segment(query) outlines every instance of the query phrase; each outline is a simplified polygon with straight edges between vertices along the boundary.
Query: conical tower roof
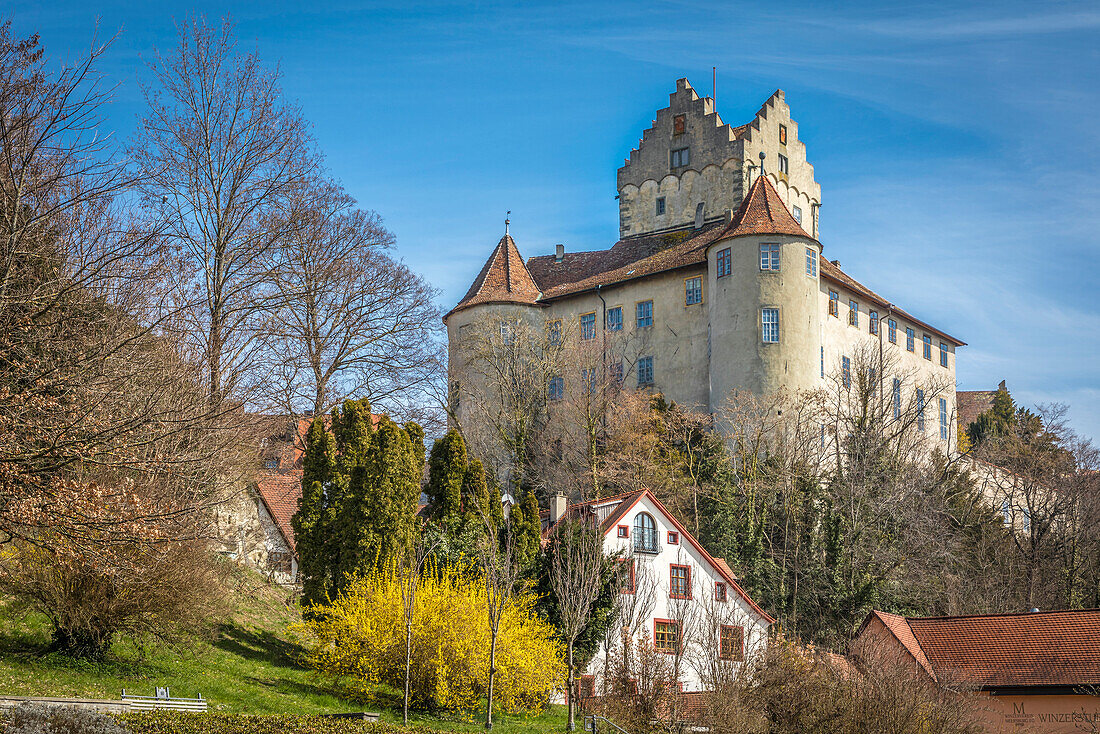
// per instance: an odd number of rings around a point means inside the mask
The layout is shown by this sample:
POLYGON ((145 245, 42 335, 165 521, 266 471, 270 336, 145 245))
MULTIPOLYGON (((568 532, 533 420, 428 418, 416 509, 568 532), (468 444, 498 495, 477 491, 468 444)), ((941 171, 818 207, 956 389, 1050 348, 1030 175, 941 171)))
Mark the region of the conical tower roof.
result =
POLYGON ((540 291, 525 264, 514 241, 509 234, 505 234, 497 245, 466 294, 459 302, 444 318, 462 309, 481 304, 520 304, 531 305, 535 304, 540 295, 540 291))
POLYGON ((719 237, 721 239, 746 235, 789 235, 798 236, 816 241, 795 219, 782 200, 767 175, 760 175, 753 184, 731 221, 719 237))

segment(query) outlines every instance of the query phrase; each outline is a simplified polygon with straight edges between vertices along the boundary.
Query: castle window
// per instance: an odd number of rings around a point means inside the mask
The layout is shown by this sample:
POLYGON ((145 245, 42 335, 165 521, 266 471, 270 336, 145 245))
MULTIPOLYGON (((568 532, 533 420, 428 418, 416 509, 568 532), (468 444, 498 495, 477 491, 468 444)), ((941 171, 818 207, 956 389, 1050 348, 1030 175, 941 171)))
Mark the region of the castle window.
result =
POLYGON ((940 356, 940 363, 942 367, 948 367, 948 347, 946 343, 940 342, 939 346, 940 356))
POLYGON ((796 205, 792 207, 792 213, 797 223, 801 224, 803 215, 801 207, 796 205))
POLYGON ((839 303, 839 295, 837 291, 829 290, 829 299, 828 312, 830 316, 838 318, 839 312, 838 301, 839 303))
POLYGON ((824 349, 823 345, 820 349, 820 374, 821 378, 825 378, 825 368, 824 349))
POLYGON ((911 352, 915 352, 915 333, 913 329, 907 326, 906 331, 906 335, 907 343, 906 341, 907 351, 911 352))
POLYGON ((278 458, 267 458, 264 462, 265 469, 273 470, 278 468, 278 464, 279 462, 278 458))
POLYGON ((701 275, 685 279, 685 305, 689 306, 699 304, 703 302, 702 279, 701 275))
POLYGON ((636 303, 636 327, 641 328, 648 327, 653 325, 653 300, 647 300, 636 303))
POLYGON ((810 277, 817 277, 817 254, 815 249, 811 248, 806 248, 806 275, 810 277))
POLYGON ((666 210, 666 201, 665 197, 658 197, 656 200, 656 215, 659 216, 664 215, 666 210))
POLYGON ((507 346, 514 344, 515 332, 515 324, 508 321, 502 321, 500 324, 500 332, 502 343, 507 346))
POLYGON ((916 392, 917 402, 917 427, 918 431, 923 432, 925 431, 925 399, 923 389, 918 388, 916 392))
POLYGON ((877 311, 873 310, 869 312, 869 333, 875 335, 879 335, 879 317, 877 311))
POLYGON ((782 154, 778 154, 778 165, 780 173, 785 174, 789 174, 789 165, 787 156, 782 154))
POLYGON ((621 360, 611 363, 608 368, 610 376, 616 385, 621 385, 623 381, 623 365, 621 360))
POLYGON ((580 315, 580 335, 583 340, 590 340, 595 338, 595 311, 580 315))
POLYGON ((892 397, 893 405, 893 417, 896 419, 900 419, 901 413, 901 382, 899 378, 894 378, 893 383, 892 397))
POLYGON ((740 662, 744 660, 744 630, 742 626, 721 625, 720 630, 719 648, 718 655, 719 659, 727 661, 740 662))
POLYGON ((592 394, 596 392, 596 371, 592 368, 582 368, 582 381, 586 394, 592 394))
POLYGON ((560 346, 562 342, 562 323, 560 319, 547 321, 548 342, 553 346, 560 346))
POLYGON ((847 389, 851 387, 851 367, 850 358, 846 356, 842 356, 842 383, 844 388, 847 389))
POLYGON ((684 114, 674 115, 674 134, 679 135, 684 134, 686 129, 686 115, 684 114))
POLYGON ((618 331, 622 330, 622 309, 620 305, 607 310, 606 317, 606 328, 610 331, 618 331))
POLYGON ((780 267, 780 244, 760 244, 760 266, 762 271, 779 271, 780 267))
POLYGON ((670 564, 670 580, 669 589, 671 598, 687 599, 691 599, 691 570, 690 566, 674 564, 670 564))
POLYGON ((948 427, 948 420, 947 401, 943 398, 939 398, 939 416, 940 436, 941 440, 947 441, 949 436, 948 427))
POLYGON ((670 156, 671 156, 670 163, 672 168, 676 168, 688 166, 690 162, 690 148, 682 148, 680 149, 672 150, 670 156))
POLYGON ((858 316, 859 310, 858 303, 853 300, 849 300, 849 307, 850 307, 848 320, 849 326, 858 327, 858 316))
POLYGON ((717 252, 716 260, 717 278, 728 276, 731 274, 731 248, 726 248, 717 252))
POLYGON ((779 343, 779 310, 776 308, 764 308, 761 310, 762 338, 764 343, 779 343))
POLYGON ((562 376, 554 376, 550 378, 548 390, 548 396, 550 400, 555 401, 561 400, 564 396, 564 382, 562 376))
POLYGON ((787 145, 787 130, 786 126, 781 124, 779 127, 779 143, 783 145, 787 145))
POLYGON ((888 336, 890 343, 895 344, 897 343, 897 321, 894 319, 888 319, 888 336))
POLYGON ((923 337, 923 357, 927 360, 931 361, 931 357, 932 351, 931 347, 932 341, 930 336, 926 334, 923 337))
POLYGON ((646 356, 639 358, 637 369, 637 381, 639 387, 651 385, 654 383, 653 356, 646 356))
POLYGON ((724 602, 728 600, 727 590, 727 586, 725 582, 717 581, 719 582, 715 582, 715 601, 724 602))

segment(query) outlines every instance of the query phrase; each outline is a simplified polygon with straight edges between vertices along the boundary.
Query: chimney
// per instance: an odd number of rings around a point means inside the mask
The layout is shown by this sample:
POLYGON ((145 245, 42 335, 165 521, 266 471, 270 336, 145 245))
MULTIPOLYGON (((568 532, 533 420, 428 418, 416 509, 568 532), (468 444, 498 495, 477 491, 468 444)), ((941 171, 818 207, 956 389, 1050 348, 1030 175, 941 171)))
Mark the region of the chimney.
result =
POLYGON ((704 223, 704 202, 698 203, 696 208, 695 215, 694 228, 698 229, 702 227, 704 223))
POLYGON ((551 525, 558 522, 565 514, 567 507, 567 499, 563 493, 557 492, 551 497, 550 506, 550 521, 551 525))
POLYGON ((841 266, 840 261, 838 260, 834 260, 833 259, 832 264, 839 269, 841 266))
POLYGON ((735 212, 733 209, 726 209, 724 216, 724 221, 726 225, 732 224, 734 218, 735 212))
POLYGON ((563 261, 565 252, 564 244, 560 243, 556 245, 555 257, 555 261, 559 263, 563 261))

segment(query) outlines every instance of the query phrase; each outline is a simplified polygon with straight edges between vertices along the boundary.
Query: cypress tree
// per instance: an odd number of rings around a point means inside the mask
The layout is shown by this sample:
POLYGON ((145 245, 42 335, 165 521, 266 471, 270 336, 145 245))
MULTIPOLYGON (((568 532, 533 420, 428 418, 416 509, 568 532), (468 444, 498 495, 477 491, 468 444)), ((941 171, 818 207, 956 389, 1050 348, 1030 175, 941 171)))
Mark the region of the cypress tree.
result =
POLYGON ((370 404, 367 399, 345 401, 332 415, 332 430, 338 454, 334 473, 329 510, 330 520, 328 524, 327 543, 328 562, 332 571, 329 580, 329 597, 334 598, 342 592, 349 577, 359 565, 357 528, 362 519, 361 509, 356 498, 364 493, 366 481, 363 470, 373 433, 370 404))
POLYGON ((530 488, 526 493, 523 502, 516 505, 512 508, 512 529, 516 536, 516 548, 517 556, 521 565, 526 565, 535 560, 539 552, 541 536, 541 523, 537 498, 530 488))
POLYGON ((328 562, 329 558, 327 543, 330 516, 326 496, 332 482, 335 465, 335 442, 332 435, 325 428, 323 418, 318 416, 312 422, 305 438, 305 449, 303 460, 302 494, 297 510, 291 520, 299 562, 299 572, 302 582, 302 605, 307 607, 324 602, 332 570, 328 562))
POLYGON ((463 505, 466 509, 465 515, 469 524, 478 525, 488 520, 497 528, 503 526, 503 512, 499 491, 495 486, 489 487, 482 462, 475 458, 470 461, 464 476, 461 491, 463 505))
POLYGON ((468 460, 466 447, 461 435, 456 430, 451 430, 443 437, 435 442, 431 452, 427 492, 433 515, 448 524, 454 524, 458 519, 462 506, 462 486, 467 474, 468 460))

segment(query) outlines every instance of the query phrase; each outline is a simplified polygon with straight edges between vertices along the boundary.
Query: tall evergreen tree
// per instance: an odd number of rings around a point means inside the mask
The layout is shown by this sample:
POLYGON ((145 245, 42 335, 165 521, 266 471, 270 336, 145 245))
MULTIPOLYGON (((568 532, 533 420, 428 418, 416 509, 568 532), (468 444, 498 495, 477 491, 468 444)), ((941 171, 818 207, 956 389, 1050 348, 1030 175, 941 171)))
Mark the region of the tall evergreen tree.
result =
POLYGON ((462 510, 462 486, 467 473, 468 463, 467 450, 462 436, 456 430, 451 430, 432 445, 427 492, 432 509, 433 516, 450 525, 456 523, 462 510))
POLYGON ((299 573, 302 580, 302 606, 308 607, 325 601, 331 572, 328 540, 331 521, 328 499, 335 469, 335 439, 325 427, 323 418, 319 416, 313 420, 306 435, 303 463, 302 493, 297 511, 291 519, 299 562, 299 573))
POLYGON ((517 504, 511 508, 511 528, 516 537, 515 545, 517 558, 521 566, 526 566, 536 559, 540 548, 541 532, 541 524, 537 499, 533 491, 529 489, 526 494, 522 503, 517 504))

